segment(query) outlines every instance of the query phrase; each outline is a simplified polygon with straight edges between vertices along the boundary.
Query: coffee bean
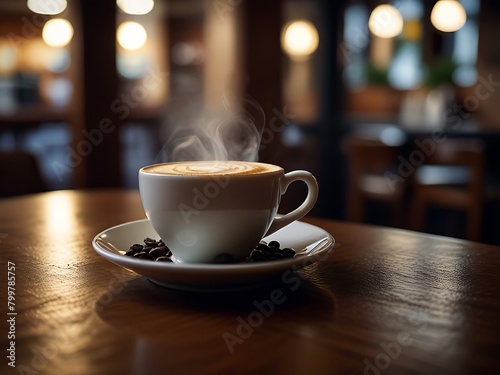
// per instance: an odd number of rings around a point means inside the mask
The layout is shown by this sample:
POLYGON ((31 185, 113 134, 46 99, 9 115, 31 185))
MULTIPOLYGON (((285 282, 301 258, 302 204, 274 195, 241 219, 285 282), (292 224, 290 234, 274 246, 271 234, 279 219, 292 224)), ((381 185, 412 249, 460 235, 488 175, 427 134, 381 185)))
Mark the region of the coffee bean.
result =
POLYGON ((278 241, 270 241, 268 245, 261 242, 255 248, 250 254, 250 256, 245 260, 250 261, 260 262, 265 261, 273 261, 280 260, 286 258, 291 258, 295 256, 295 250, 288 248, 281 249, 278 241))
POLYGON ((250 257, 251 259, 255 259, 255 258, 260 256, 264 256, 264 254, 261 250, 255 249, 250 253, 250 257))
POLYGON ((293 258, 296 254, 295 250, 294 250, 290 248, 286 248, 284 249, 282 254, 283 258, 293 258))
POLYGON ((149 260, 153 259, 149 256, 150 255, 144 252, 139 252, 141 253, 134 254, 133 257, 140 259, 145 259, 149 260))
POLYGON ((263 244, 262 242, 258 244, 255 249, 260 250, 268 249, 268 245, 264 243, 263 244))
POLYGON ((161 246, 163 247, 156 247, 154 248, 149 251, 149 255, 154 259, 155 259, 162 256, 167 256, 168 252, 169 254, 169 249, 165 246, 161 246))
POLYGON ((274 254, 280 251, 279 247, 273 246, 269 246, 269 250, 267 251, 271 254, 274 254))
POLYGON ((130 246, 129 250, 126 251, 126 255, 131 256, 132 256, 137 253, 141 252, 143 249, 143 245, 139 244, 135 244, 131 246, 130 246))
MULTIPOLYGON (((173 262, 172 257, 172 253, 162 240, 157 240, 148 237, 143 240, 145 245, 139 244, 133 244, 125 253, 125 255, 144 260, 149 260, 163 262, 173 262)), ((285 248, 281 249, 279 241, 273 240, 268 243, 267 245, 265 241, 260 241, 245 259, 246 262, 254 262, 275 261, 277 260, 293 258, 296 254, 295 250, 291 248, 285 248)), ((233 256, 224 252, 215 257, 213 262, 217 264, 228 264, 237 262, 233 256)))
POLYGON ((125 254, 125 255, 130 256, 132 256, 137 253, 141 251, 142 250, 138 250, 130 249, 126 251, 125 254))
POLYGON ((261 253, 262 252, 264 256, 268 256, 272 254, 275 250, 273 249, 272 251, 270 247, 266 245, 266 247, 264 247, 261 249, 261 253))
POLYGON ((159 246, 158 241, 154 239, 148 237, 144 239, 144 243, 148 246, 152 248, 157 247, 159 246))
POLYGON ((279 249, 280 247, 280 243, 277 241, 270 241, 268 245, 271 248, 275 248, 279 249))

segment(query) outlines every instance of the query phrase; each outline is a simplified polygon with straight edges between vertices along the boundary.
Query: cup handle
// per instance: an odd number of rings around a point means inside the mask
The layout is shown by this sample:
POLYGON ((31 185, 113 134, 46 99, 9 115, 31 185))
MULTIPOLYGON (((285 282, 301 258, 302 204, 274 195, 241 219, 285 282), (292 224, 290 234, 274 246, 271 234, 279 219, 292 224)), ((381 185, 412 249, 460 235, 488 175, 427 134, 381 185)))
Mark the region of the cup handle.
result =
POLYGON ((280 181, 280 195, 284 195, 286 192, 289 185, 296 181, 301 181, 305 182, 308 188, 308 193, 303 203, 297 208, 284 216, 275 217, 268 230, 266 236, 275 232, 294 221, 301 219, 304 216, 311 210, 317 201, 318 193, 318 185, 314 176, 309 172, 301 170, 297 170, 285 174, 283 178, 280 181))

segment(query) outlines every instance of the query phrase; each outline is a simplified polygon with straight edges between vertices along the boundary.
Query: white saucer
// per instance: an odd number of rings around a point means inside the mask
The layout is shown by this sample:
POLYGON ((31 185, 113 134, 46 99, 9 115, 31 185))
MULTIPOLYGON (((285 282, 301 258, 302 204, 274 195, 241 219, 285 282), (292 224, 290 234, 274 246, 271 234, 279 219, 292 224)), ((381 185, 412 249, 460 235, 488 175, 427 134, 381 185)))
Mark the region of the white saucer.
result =
POLYGON ((298 270, 326 258, 332 249, 335 241, 329 233, 318 227, 298 221, 292 223, 271 235, 262 239, 268 242, 272 240, 279 241, 282 248, 287 247, 294 248, 297 253, 294 258, 264 262, 254 262, 230 264, 173 263, 157 262, 138 259, 124 255, 125 251, 134 243, 142 243, 146 237, 159 238, 147 219, 125 223, 109 228, 96 235, 92 242, 93 247, 97 253, 112 262, 141 274, 160 286, 184 290, 223 291, 252 287, 274 280, 280 279, 284 281, 290 276, 290 272, 298 270))

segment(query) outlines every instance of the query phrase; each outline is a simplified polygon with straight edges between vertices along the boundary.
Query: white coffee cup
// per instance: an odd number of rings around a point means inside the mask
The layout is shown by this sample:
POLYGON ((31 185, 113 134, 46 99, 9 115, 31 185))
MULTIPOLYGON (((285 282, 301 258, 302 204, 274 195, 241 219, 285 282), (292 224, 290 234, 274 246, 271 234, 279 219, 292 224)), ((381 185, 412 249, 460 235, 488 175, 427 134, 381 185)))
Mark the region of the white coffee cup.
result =
POLYGON ((212 161, 191 161, 183 162, 157 164, 141 168, 139 172, 139 189, 144 210, 154 229, 170 249, 177 260, 183 262, 212 263, 216 257, 222 254, 229 254, 236 260, 243 260, 265 235, 269 235, 294 221, 299 220, 311 210, 317 200, 318 188, 316 180, 312 174, 302 170, 285 173, 281 167, 266 163, 233 161, 224 162, 212 161), (308 188, 308 193, 302 204, 291 212, 282 216, 277 216, 278 207, 282 196, 290 184, 296 181, 304 181, 308 188))

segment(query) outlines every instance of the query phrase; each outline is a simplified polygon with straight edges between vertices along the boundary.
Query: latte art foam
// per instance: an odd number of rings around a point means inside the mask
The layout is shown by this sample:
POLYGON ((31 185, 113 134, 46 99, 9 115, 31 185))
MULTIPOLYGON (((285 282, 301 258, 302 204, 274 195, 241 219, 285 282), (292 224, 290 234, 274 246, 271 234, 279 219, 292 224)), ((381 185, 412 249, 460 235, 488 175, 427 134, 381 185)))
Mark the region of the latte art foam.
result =
POLYGON ((223 162, 217 161, 192 161, 188 162, 182 162, 159 164, 144 168, 143 172, 147 173, 169 175, 196 176, 217 176, 240 175, 260 174, 280 171, 279 167, 273 165, 255 162, 227 161, 223 162))

